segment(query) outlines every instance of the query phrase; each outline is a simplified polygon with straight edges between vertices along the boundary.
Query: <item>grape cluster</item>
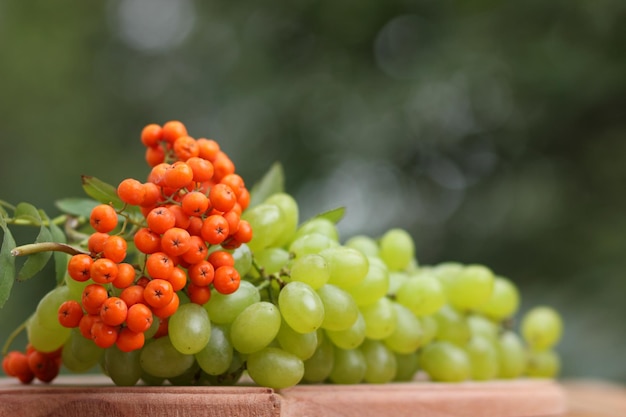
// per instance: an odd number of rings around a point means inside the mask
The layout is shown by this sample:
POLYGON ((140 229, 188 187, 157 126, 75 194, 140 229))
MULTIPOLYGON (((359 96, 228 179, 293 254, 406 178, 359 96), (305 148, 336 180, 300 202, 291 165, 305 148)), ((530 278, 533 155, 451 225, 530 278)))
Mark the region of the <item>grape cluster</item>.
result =
MULTIPOLYGON (((540 306, 524 314, 517 332, 514 319, 519 312, 520 294, 513 282, 482 265, 447 262, 435 265, 419 265, 413 238, 403 229, 392 229, 376 238, 359 234, 341 242, 334 216, 327 213, 301 222, 297 201, 284 191, 274 191, 254 200, 232 162, 214 140, 190 138, 183 123, 172 121, 162 125, 148 124, 140 134, 150 171, 145 182, 127 177, 115 188, 123 208, 103 203, 94 206, 88 221, 92 232, 85 238, 84 248, 69 259, 65 282, 42 298, 27 325, 29 349, 66 367, 70 372, 84 372, 98 365, 116 384, 228 385, 237 383, 245 375, 259 385, 279 389, 303 383, 355 384, 413 380, 418 372, 435 381, 449 382, 522 377, 553 377, 559 373, 560 361, 554 349, 562 333, 561 317, 552 308, 540 306)), ((4 371, 26 383, 34 377, 22 372, 25 354, 14 351, 3 360, 4 371)), ((48 383, 59 372, 52 375, 31 374, 48 383)))

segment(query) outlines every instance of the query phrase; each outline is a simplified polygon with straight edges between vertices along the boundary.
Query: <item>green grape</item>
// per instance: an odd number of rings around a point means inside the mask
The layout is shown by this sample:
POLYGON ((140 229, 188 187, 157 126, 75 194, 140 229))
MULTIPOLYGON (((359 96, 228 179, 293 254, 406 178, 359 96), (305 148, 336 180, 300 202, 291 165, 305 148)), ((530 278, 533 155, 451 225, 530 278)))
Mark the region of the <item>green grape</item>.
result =
POLYGON ((337 286, 346 289, 359 285, 368 273, 369 265, 368 259, 358 250, 342 246, 335 247, 323 250, 320 254, 326 259, 330 273, 329 283, 337 286))
POLYGON ((235 263, 234 266, 239 273, 241 277, 246 276, 252 269, 252 253, 250 249, 247 244, 244 243, 232 251, 232 255, 235 263))
POLYGON ((66 342, 70 336, 70 329, 61 326, 58 321, 56 313, 52 318, 48 317, 41 317, 37 311, 29 320, 26 327, 28 340, 35 349, 42 352, 52 352, 62 347, 66 342), (46 322, 46 327, 41 323, 46 322))
POLYGON ((69 290, 68 296, 68 300, 72 300, 80 302, 82 297, 83 292, 85 287, 91 284, 95 284, 93 280, 89 279, 83 282, 77 281, 72 278, 68 275, 66 275, 64 281, 66 286, 69 290))
POLYGON ((293 254, 294 258, 298 258, 308 254, 318 254, 326 249, 333 248, 339 246, 338 242, 322 234, 316 233, 309 233, 311 234, 304 235, 297 238, 289 245, 289 252, 293 254))
POLYGON ((420 355, 419 360, 421 368, 428 374, 433 381, 448 382, 460 382, 469 379, 471 375, 471 367, 470 360, 466 352, 461 348, 449 342, 443 341, 436 341, 426 346, 425 346, 420 355))
POLYGON ((318 337, 319 344, 313 355, 308 359, 304 361, 304 374, 303 379, 308 382, 313 383, 317 383, 325 381, 332 371, 334 364, 334 345, 326 338, 318 337))
POLYGON ((422 336, 422 344, 423 346, 429 343, 436 338, 438 330, 438 323, 434 316, 423 316, 419 318, 419 322, 420 321, 423 333, 422 336))
POLYGON ((417 316, 421 316, 430 315, 436 312, 445 304, 446 300, 444 290, 439 280, 432 275, 427 273, 422 273, 410 277, 396 290, 396 301, 408 308, 417 316))
POLYGON ((348 329, 336 331, 326 330, 326 334, 333 344, 343 349, 353 349, 359 347, 365 339, 365 321, 361 313, 359 311, 358 317, 354 324, 348 329))
POLYGON ((263 203, 248 209, 241 215, 241 219, 248 221, 253 231, 253 237, 248 244, 250 250, 254 253, 266 248, 273 246, 283 235, 285 224, 285 220, 283 212, 280 207, 274 204, 263 203))
POLYGON ((491 380, 497 378, 499 371, 499 361, 497 348, 493 340, 483 336, 473 336, 465 348, 470 361, 471 369, 471 378, 475 380, 491 380))
POLYGON ((517 287, 509 280, 505 278, 496 276, 494 282, 493 290, 490 298, 486 303, 478 307, 478 311, 494 320, 500 321, 514 315, 517 311, 520 299, 517 287))
MULTIPOLYGON (((153 320, 150 327, 144 333, 145 340, 152 339, 157 332, 160 326, 160 319, 154 316, 153 315, 153 320)), ((183 304, 183 303, 179 301, 179 306, 183 304)), ((181 297, 179 294, 179 298, 181 297)), ((187 297, 186 295, 183 297, 187 297)), ((180 292, 183 293, 185 292, 180 292)))
POLYGON ((304 374, 304 365, 302 360, 295 355, 278 348, 271 347, 267 347, 249 355, 247 361, 247 370, 250 377, 259 385, 276 389, 281 389, 290 387, 296 385, 302 378, 304 374))
POLYGON ((324 318, 321 327, 328 330, 345 330, 352 326, 358 318, 358 307, 349 293, 334 285, 330 284, 326 284, 316 291, 322 302, 324 307, 324 318))
POLYGON ((370 305, 374 303, 379 299, 383 297, 387 294, 389 287, 389 274, 385 264, 377 258, 368 258, 369 266, 367 274, 360 284, 354 287, 349 288, 348 291, 352 296, 358 306, 370 305))
POLYGON ((195 354, 195 358, 200 368, 206 373, 210 375, 219 375, 224 373, 228 370, 233 358, 233 347, 229 339, 227 327, 215 324, 211 326, 211 334, 207 345, 201 350, 195 354))
POLYGON ((88 371, 99 363, 104 352, 104 350, 96 345, 92 340, 86 338, 76 329, 72 329, 69 338, 63 346, 62 351, 62 363, 68 370, 74 373, 80 373, 88 371))
POLYGON ((184 354, 177 350, 172 344, 168 336, 164 336, 157 339, 152 339, 141 348, 140 359, 140 364, 143 371, 148 374, 158 378, 172 378, 181 375, 195 364, 195 359, 193 355, 184 354))
POLYGON ((197 385, 199 377, 201 371, 196 361, 192 366, 183 373, 174 377, 167 378, 171 385, 176 386, 186 386, 197 385))
POLYGON ((364 377, 364 381, 368 383, 386 383, 391 381, 395 378, 397 370, 397 362, 394 353, 385 346, 386 345, 379 341, 366 340, 359 348, 363 354, 366 364, 366 371, 364 377))
POLYGON ((251 305, 242 311, 232 323, 230 337, 234 348, 241 353, 246 354, 252 353, 260 350, 269 345, 275 338, 280 328, 281 322, 281 314, 278 308, 269 302, 261 301, 251 305))
POLYGON ((192 355, 202 350, 209 341, 211 333, 211 325, 207 311, 200 305, 193 303, 189 303, 180 306, 174 314, 168 319, 168 331, 171 342, 174 347, 182 353, 192 355))
MULTIPOLYGON (((290 258, 289 252, 282 248, 276 247, 269 247, 254 253, 254 259, 257 265, 263 268, 263 273, 267 275, 277 273, 289 262, 290 258)), ((249 274, 255 278, 260 276, 258 272, 254 269, 252 269, 249 274)))
POLYGON ((134 386, 140 379, 142 374, 142 370, 139 359, 141 351, 140 350, 136 350, 129 352, 120 351, 115 345, 105 350, 104 357, 105 366, 108 375, 115 384, 119 386, 134 386))
POLYGON ((238 352, 234 351, 232 360, 229 365, 228 369, 224 373, 217 375, 210 375, 205 372, 201 372, 198 382, 201 385, 226 386, 232 386, 238 383, 244 371, 244 362, 241 356, 238 352))
POLYGON ((490 299, 493 289, 495 277, 492 271, 487 267, 480 265, 467 265, 447 283, 446 290, 447 299, 452 306, 461 310, 478 308, 484 304, 490 299))
POLYGON ((419 351, 418 351, 407 354, 402 354, 395 352, 394 353, 396 360, 397 367, 396 368, 396 374, 393 381, 404 382, 412 381, 414 379, 419 367, 419 351))
POLYGON ((533 350, 528 351, 528 359, 526 371, 526 375, 533 378, 555 378, 559 373, 561 364, 560 362, 560 358, 556 352, 552 350, 543 350, 539 351, 533 350))
POLYGON ((551 307, 544 306, 540 306, 532 309, 523 316, 521 324, 521 332, 524 339, 529 346, 536 350, 545 350, 550 348, 557 344, 561 337, 563 325, 559 313, 551 307))
POLYGON ((300 333, 309 333, 320 327, 323 323, 325 314, 324 305, 318 294, 307 284, 297 281, 293 281, 285 285, 279 293, 278 304, 283 318, 292 329, 300 333))
POLYGON ((297 238, 313 233, 321 234, 326 236, 335 241, 339 242, 339 233, 337 228, 335 224, 331 221, 325 218, 321 217, 315 217, 302 224, 297 230, 295 238, 297 238))
POLYGON ((355 349, 347 350, 335 347, 334 350, 333 368, 329 375, 329 380, 334 383, 339 384, 356 384, 362 382, 365 376, 367 369, 364 353, 359 349, 355 349))
POLYGON ((409 275, 404 271, 389 271, 389 283, 388 294, 395 295, 401 286, 409 279, 409 275))
POLYGON ((283 320, 276 338, 279 344, 282 349, 295 355, 303 360, 309 359, 315 352, 318 346, 318 332, 314 331, 307 333, 300 333, 294 330, 283 320))
POLYGON ((466 320, 469 326, 472 336, 478 336, 485 337, 493 341, 497 340, 499 336, 499 327, 496 323, 484 316, 476 313, 472 313, 467 316, 466 320))
POLYGON ((412 237, 405 230, 396 228, 388 230, 381 238, 379 242, 379 255, 384 262, 386 263, 390 270, 395 271, 404 270, 411 262, 415 257, 415 245, 412 237))
POLYGON ((454 262, 445 262, 437 265, 430 270, 441 282, 446 292, 447 292, 450 284, 452 282, 456 279, 456 276, 462 272, 464 267, 463 264, 458 263, 454 262))
POLYGON ((58 322, 58 310, 62 303, 70 299, 70 291, 69 287, 62 285, 64 286, 57 286, 42 297, 36 308, 36 313, 39 318, 40 325, 46 329, 55 330, 62 327, 58 322))
POLYGON ((526 352, 522 340, 514 331, 506 330, 501 334, 497 344, 499 363, 499 378, 511 379, 519 377, 525 372, 527 365, 527 361, 526 352))
POLYGON ((141 376, 141 380, 145 385, 152 386, 159 386, 163 385, 166 380, 166 378, 156 377, 149 374, 144 371, 143 371, 141 376))
POLYGON ((222 294, 213 289, 210 300, 203 306, 207 311, 212 322, 219 324, 225 324, 232 323, 239 314, 248 306, 260 301, 260 295, 256 287, 250 282, 245 280, 241 280, 238 290, 230 294, 222 294))
POLYGON ((273 243, 273 246, 282 247, 290 243, 294 238, 299 220, 299 209, 296 201, 291 195, 284 193, 277 193, 266 199, 264 203, 273 204, 279 207, 282 213, 282 224, 283 229, 281 233, 273 243))
POLYGON ((396 311, 396 326, 394 331, 387 337, 384 340, 385 345, 394 352, 407 354, 415 351, 421 346, 422 342, 423 333, 419 319, 407 308, 394 302, 393 306, 396 311))
POLYGON ((459 346, 465 346, 471 337, 471 332, 469 326, 465 317, 455 309, 448 305, 444 305, 438 312, 433 315, 437 322, 437 332, 436 339, 451 342, 459 346))
POLYGON ((316 290, 328 282, 330 274, 326 261, 323 257, 317 254, 307 254, 293 260, 290 270, 290 280, 306 283, 312 288, 316 290))
POLYGON ((356 235, 347 240, 344 244, 344 246, 350 247, 358 250, 366 256, 371 257, 379 257, 379 248, 377 242, 373 238, 363 235, 356 235))
POLYGON ((365 333, 367 338, 375 340, 380 340, 385 338, 392 334, 396 328, 397 322, 396 311, 391 300, 385 297, 383 297, 373 304, 372 305, 360 307, 360 311, 365 321, 365 333))

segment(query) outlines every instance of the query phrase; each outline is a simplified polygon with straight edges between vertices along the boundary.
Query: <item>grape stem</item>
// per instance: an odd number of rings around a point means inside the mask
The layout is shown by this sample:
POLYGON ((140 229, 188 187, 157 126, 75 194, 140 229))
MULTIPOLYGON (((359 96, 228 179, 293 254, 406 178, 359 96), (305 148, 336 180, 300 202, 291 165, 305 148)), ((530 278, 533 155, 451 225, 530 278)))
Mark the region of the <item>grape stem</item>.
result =
POLYGON ((53 242, 42 242, 38 243, 35 243, 18 246, 11 250, 11 256, 24 256, 47 251, 57 251, 66 253, 71 255, 84 254, 88 254, 90 253, 63 243, 53 242))

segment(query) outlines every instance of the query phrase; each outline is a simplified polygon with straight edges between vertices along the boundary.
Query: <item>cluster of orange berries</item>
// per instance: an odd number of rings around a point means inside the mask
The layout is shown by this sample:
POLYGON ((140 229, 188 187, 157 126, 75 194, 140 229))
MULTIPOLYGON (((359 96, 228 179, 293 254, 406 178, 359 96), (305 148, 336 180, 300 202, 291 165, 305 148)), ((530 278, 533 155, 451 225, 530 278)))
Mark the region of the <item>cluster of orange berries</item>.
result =
POLYGON ((146 148, 146 160, 152 169, 145 183, 128 177, 119 183, 116 193, 126 206, 139 206, 144 220, 132 231, 133 244, 143 256, 139 266, 126 262, 128 241, 121 233, 114 233, 124 209, 118 211, 109 204, 99 204, 91 210, 90 223, 94 230, 87 242, 89 254, 74 254, 68 264, 68 275, 76 281, 94 281, 84 288, 80 302, 70 299, 61 305, 58 312, 59 322, 66 327, 79 329, 83 336, 92 339, 101 349, 115 345, 124 352, 140 349, 144 344, 146 331, 151 328, 155 317, 159 319, 159 328, 154 337, 167 334, 167 319, 177 311, 180 301, 178 293, 183 291, 192 303, 203 304, 209 301, 212 288, 225 295, 238 290, 240 279, 232 254, 225 249, 234 249, 251 240, 252 231, 249 223, 239 217, 250 201, 250 195, 241 177, 235 173, 235 165, 214 140, 191 138, 182 122, 170 121, 163 125, 150 124, 143 129, 141 139, 146 148), (112 287, 117 288, 117 296, 112 295, 112 287))
POLYGON ((61 363, 61 349, 51 352, 41 352, 37 350, 30 345, 28 345, 25 352, 17 351, 11 351, 3 358, 2 367, 6 375, 18 378, 23 383, 27 384, 31 382, 36 378, 43 382, 50 382, 59 374, 61 363))

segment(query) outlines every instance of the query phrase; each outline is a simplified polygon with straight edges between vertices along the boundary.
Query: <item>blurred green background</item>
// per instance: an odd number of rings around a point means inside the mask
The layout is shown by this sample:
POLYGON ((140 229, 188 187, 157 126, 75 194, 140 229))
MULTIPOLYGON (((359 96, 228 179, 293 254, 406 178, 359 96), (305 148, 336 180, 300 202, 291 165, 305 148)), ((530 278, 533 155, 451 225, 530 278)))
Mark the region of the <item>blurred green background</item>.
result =
MULTIPOLYGON (((422 265, 450 260, 485 264, 520 285, 524 310, 536 304, 549 304, 562 311, 567 329, 559 350, 564 360, 563 377, 596 377, 626 382, 626 324, 626 193, 626 50, 626 2, 619 0, 525 0, 377 0, 244 2, 184 0, 121 0, 94 2, 0 0, 0 199, 14 203, 28 201, 55 215, 54 199, 81 195, 80 174, 91 174, 114 184, 126 177, 144 178, 147 172, 138 135, 145 124, 177 119, 187 124, 191 136, 217 139, 250 185, 277 160, 284 164, 288 189, 301 203, 303 217, 344 204, 349 210, 339 226, 344 239, 358 232, 377 236, 390 227, 405 227, 415 236, 422 265)), ((0 312, 0 341, 32 311, 40 297, 53 286, 52 276, 15 284, 12 297, 0 312)), ((15 231, 19 244, 33 239, 33 230, 15 231)))

